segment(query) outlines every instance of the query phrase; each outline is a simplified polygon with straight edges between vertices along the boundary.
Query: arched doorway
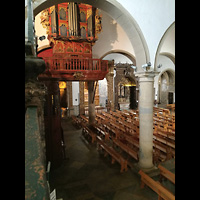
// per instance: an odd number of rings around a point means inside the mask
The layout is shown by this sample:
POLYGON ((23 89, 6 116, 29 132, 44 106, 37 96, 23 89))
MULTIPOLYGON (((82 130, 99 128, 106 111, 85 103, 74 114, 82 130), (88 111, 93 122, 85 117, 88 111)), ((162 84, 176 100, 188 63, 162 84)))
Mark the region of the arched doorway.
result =
POLYGON ((165 105, 167 104, 171 104, 175 103, 175 73, 171 70, 166 70, 159 76, 158 81, 158 102, 165 105))
MULTIPOLYGON (((113 60, 114 62, 114 68, 112 72, 110 73, 113 73, 113 86, 112 90, 113 94, 114 108, 117 109, 135 109, 137 108, 138 92, 137 87, 136 89, 137 81, 134 74, 135 70, 131 67, 136 65, 136 61, 134 56, 128 52, 121 50, 117 49, 119 50, 113 50, 106 53, 100 58, 102 59, 109 60, 113 60)), ((108 94, 108 82, 105 78, 104 80, 100 81, 99 80, 100 85, 99 90, 100 88, 100 103, 101 101, 104 106, 105 102, 104 104, 105 99, 107 99, 108 95, 104 95, 106 90, 106 94, 108 94), (101 100, 102 96, 104 98, 102 102, 101 100)))
POLYGON ((129 109, 136 109, 137 105, 137 101, 136 88, 136 80, 134 75, 134 71, 131 67, 131 64, 123 63, 119 63, 115 65, 115 67, 116 75, 114 79, 115 95, 115 108, 118 109, 122 110, 129 109))

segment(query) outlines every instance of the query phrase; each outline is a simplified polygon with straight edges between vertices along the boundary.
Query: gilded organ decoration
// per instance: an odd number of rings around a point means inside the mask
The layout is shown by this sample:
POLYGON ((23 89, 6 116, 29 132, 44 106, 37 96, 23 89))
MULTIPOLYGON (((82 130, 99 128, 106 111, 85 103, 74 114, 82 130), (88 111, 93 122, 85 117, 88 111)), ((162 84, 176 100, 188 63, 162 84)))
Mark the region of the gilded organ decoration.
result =
POLYGON ((52 34, 56 34, 57 32, 57 14, 55 6, 53 6, 52 11, 51 13, 50 11, 51 24, 50 28, 51 26, 51 32, 52 34))
POLYGON ((70 2, 68 3, 62 3, 44 10, 41 13, 41 23, 45 29, 46 28, 49 40, 52 42, 55 40, 70 40, 72 41, 83 40, 89 42, 92 44, 98 39, 97 33, 98 35, 102 30, 102 26, 101 22, 102 18, 102 15, 99 15, 99 9, 95 8, 90 5, 81 3, 70 2), (50 37, 54 39, 54 40, 51 40, 50 37))
POLYGON ((83 73, 81 72, 75 72, 73 75, 75 79, 78 79, 84 77, 83 73))
POLYGON ((101 32, 102 28, 101 23, 101 18, 103 17, 98 14, 98 9, 87 4, 71 2, 67 3, 62 3, 49 7, 51 8, 46 9, 41 12, 41 23, 47 31, 49 43, 50 47, 49 48, 38 53, 38 56, 43 58, 46 63, 46 71, 39 77, 45 79, 54 78, 58 78, 64 80, 90 80, 94 81, 98 80, 102 80, 108 72, 108 63, 106 60, 102 61, 101 59, 93 59, 92 52, 92 47, 98 39, 97 34, 101 32))
POLYGON ((49 29, 50 25, 49 18, 49 9, 46 9, 41 12, 41 17, 40 15, 41 22, 40 23, 42 24, 43 28, 46 28, 46 33, 49 34, 49 29))
POLYGON ((95 18, 95 36, 97 40, 98 38, 97 34, 99 34, 102 30, 102 26, 101 22, 102 18, 102 15, 99 15, 98 12, 99 12, 97 8, 95 18))

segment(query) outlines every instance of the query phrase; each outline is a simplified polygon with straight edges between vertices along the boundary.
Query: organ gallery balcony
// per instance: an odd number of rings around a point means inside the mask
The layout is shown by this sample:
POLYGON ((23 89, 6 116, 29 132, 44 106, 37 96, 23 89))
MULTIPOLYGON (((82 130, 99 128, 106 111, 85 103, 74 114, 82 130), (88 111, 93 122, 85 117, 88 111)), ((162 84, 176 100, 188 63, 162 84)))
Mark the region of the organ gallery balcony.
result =
POLYGON ((46 67, 45 72, 39 75, 39 80, 46 79, 53 79, 73 81, 91 81, 100 80, 104 79, 106 75, 108 72, 108 60, 95 59, 89 58, 63 58, 47 57, 43 57, 44 62, 45 60, 46 67))

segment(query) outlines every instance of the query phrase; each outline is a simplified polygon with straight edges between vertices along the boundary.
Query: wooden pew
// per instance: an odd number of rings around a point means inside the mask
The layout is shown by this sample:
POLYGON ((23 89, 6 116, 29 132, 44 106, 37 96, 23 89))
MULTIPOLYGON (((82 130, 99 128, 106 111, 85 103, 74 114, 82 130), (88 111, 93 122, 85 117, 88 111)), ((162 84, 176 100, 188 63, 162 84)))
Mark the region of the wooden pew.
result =
POLYGON ((171 172, 164 167, 160 165, 158 165, 158 167, 160 170, 160 180, 161 182, 163 177, 166 178, 174 184, 175 184, 175 174, 171 172))
POLYGON ((167 108, 170 109, 172 109, 173 112, 175 109, 175 104, 167 104, 167 108))
POLYGON ((137 152, 130 148, 126 145, 124 144, 120 141, 116 139, 113 139, 114 144, 115 144, 119 147, 124 151, 127 153, 136 160, 138 160, 138 152, 137 152))
POLYGON ((163 161, 171 159, 173 157, 175 157, 175 150, 168 146, 156 140, 154 140, 153 143, 153 147, 160 150, 162 154, 161 156, 160 154, 160 159, 163 163, 163 161))
POLYGON ((89 120, 86 116, 82 115, 80 115, 80 117, 84 123, 85 122, 88 123, 89 121, 89 120))
POLYGON ((103 127, 99 124, 95 124, 91 125, 96 129, 98 135, 100 133, 103 137, 104 135, 105 141, 108 141, 109 139, 109 135, 110 137, 109 133, 104 130, 106 128, 101 128, 103 127))
POLYGON ((158 141, 168 146, 173 148, 174 150, 175 148, 175 142, 174 141, 169 139, 169 138, 164 137, 158 134, 154 134, 153 137, 153 139, 158 141))
POLYGON ((141 170, 140 169, 139 173, 141 176, 141 188, 144 188, 145 184, 146 185, 149 187, 158 194, 158 200, 163 200, 161 199, 168 200, 175 200, 175 195, 163 186, 158 182, 157 182, 150 177, 141 170))
POLYGON ((96 134, 88 127, 87 126, 85 123, 81 123, 82 127, 83 127, 82 134, 85 135, 83 134, 88 135, 92 138, 92 142, 93 144, 96 140, 96 134))
POLYGON ((81 128, 80 123, 81 125, 81 119, 73 115, 71 116, 73 121, 72 120, 72 124, 76 127, 81 128))
POLYGON ((112 158, 112 163, 113 165, 116 160, 121 166, 120 172, 123 173, 121 172, 126 171, 128 170, 127 165, 127 160, 126 160, 117 152, 111 147, 108 146, 101 138, 102 137, 96 136, 97 140, 97 144, 98 143, 100 148, 104 149, 105 153, 104 154, 105 157, 108 153, 112 158))
POLYGON ((172 130, 165 128, 163 128, 159 126, 154 126, 155 130, 156 128, 155 134, 158 134, 170 139, 173 141, 175 141, 175 132, 172 131, 172 130))
MULTIPOLYGON (((131 118, 131 112, 127 111, 118 111, 114 112, 110 111, 110 113, 104 112, 101 113, 101 115, 96 115, 97 121, 98 124, 104 127, 106 131, 110 134, 111 139, 113 140, 114 138, 118 140, 125 140, 128 142, 127 146, 128 146, 132 149, 137 152, 137 150, 139 147, 139 126, 135 124, 136 120, 135 118, 131 118), (123 117, 119 116, 123 114, 123 117)), ((168 114, 163 115, 164 111, 166 110, 165 114, 166 113, 168 113, 168 109, 158 108, 156 109, 160 112, 154 113, 154 119, 161 124, 154 125, 154 137, 153 135, 154 142, 153 142, 155 153, 154 153, 156 158, 154 159, 156 163, 158 160, 163 161, 175 156, 175 133, 173 132, 173 128, 171 124, 172 115, 168 115, 168 114)))

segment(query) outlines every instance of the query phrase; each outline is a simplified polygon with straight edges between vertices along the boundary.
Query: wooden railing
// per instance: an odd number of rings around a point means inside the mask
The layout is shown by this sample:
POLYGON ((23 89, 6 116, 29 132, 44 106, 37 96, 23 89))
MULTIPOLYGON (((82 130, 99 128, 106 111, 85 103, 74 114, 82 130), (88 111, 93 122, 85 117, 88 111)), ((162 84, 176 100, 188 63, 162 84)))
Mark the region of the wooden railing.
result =
POLYGON ((108 61, 106 60, 95 59, 87 58, 64 58, 66 59, 60 58, 62 59, 58 58, 46 57, 47 58, 43 58, 46 64, 46 70, 58 70, 77 71, 83 71, 87 70, 92 71, 108 71, 108 61))

